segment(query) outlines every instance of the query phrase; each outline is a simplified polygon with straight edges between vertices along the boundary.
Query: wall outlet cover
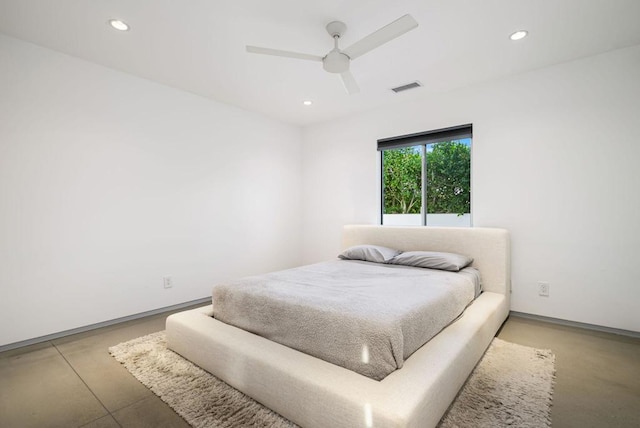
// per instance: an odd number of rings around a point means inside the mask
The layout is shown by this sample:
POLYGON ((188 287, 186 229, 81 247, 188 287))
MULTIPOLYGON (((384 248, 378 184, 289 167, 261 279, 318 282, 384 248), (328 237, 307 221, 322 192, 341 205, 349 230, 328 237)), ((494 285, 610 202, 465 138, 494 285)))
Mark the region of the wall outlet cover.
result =
POLYGON ((173 287, 173 280, 171 276, 166 276, 164 278, 163 276, 164 289, 171 288, 173 287))
POLYGON ((547 282, 538 282, 538 292, 539 296, 548 297, 549 297, 549 283, 547 282))

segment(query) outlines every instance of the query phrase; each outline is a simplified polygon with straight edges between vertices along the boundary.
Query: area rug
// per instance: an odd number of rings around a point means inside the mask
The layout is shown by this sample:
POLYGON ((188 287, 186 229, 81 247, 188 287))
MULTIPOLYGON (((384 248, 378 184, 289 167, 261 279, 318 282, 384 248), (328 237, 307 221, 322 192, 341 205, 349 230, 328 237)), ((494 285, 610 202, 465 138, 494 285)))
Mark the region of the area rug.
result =
MULTIPOLYGON (((536 349, 507 342, 495 338, 439 424, 439 428, 468 427, 551 427, 550 413, 555 370, 554 365, 555 358, 551 351, 536 349)), ((158 332, 108 348, 109 352, 135 377, 170 406, 192 426, 198 428, 272 427, 274 428, 297 426, 173 352, 167 349, 164 332, 158 332)))

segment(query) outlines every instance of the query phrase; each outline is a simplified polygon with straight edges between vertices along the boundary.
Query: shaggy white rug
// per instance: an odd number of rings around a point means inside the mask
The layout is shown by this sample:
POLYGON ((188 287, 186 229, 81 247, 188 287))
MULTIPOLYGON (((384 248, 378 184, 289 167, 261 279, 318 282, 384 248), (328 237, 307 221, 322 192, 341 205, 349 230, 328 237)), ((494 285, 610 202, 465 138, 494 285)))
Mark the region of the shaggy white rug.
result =
MULTIPOLYGON (((551 427, 550 414, 554 376, 554 355, 548 350, 541 350, 506 342, 496 338, 492 343, 439 424, 439 428, 466 427, 551 427)), ((120 362, 141 382, 157 395, 194 427, 232 428, 237 427, 296 427, 293 423, 277 414, 166 348, 165 332, 158 332, 108 348, 110 353, 120 362)))

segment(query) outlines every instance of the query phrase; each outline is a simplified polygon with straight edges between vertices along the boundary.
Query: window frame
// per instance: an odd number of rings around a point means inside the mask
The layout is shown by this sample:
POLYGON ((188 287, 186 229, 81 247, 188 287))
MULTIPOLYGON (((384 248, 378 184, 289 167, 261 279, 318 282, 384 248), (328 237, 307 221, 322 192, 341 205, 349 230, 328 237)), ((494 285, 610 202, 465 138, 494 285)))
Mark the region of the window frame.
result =
MULTIPOLYGON (((427 162, 427 145, 445 141, 467 139, 471 139, 470 175, 472 172, 473 128, 472 124, 466 124, 457 126, 387 138, 377 140, 377 149, 380 153, 380 202, 379 206, 380 212, 380 224, 384 226, 384 151, 389 150, 407 147, 421 146, 422 165, 421 180, 421 226, 427 226, 427 188, 426 177, 428 165, 427 162)), ((469 227, 473 227, 472 202, 472 191, 469 196, 470 199, 470 223, 469 227)), ((473 188, 472 181, 470 188, 473 188)))

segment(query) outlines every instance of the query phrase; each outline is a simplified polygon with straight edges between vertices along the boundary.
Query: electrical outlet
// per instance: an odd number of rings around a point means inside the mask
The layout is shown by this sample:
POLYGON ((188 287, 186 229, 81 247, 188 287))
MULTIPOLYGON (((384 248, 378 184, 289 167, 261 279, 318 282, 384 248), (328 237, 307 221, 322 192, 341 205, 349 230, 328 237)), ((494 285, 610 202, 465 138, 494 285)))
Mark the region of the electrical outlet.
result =
POLYGON ((163 277, 164 283, 164 287, 165 289, 174 287, 173 286, 173 278, 170 276, 165 276, 163 277))
POLYGON ((542 282, 538 282, 538 290, 539 296, 549 297, 549 289, 550 287, 548 282, 544 282, 540 281, 542 282))

